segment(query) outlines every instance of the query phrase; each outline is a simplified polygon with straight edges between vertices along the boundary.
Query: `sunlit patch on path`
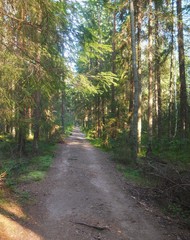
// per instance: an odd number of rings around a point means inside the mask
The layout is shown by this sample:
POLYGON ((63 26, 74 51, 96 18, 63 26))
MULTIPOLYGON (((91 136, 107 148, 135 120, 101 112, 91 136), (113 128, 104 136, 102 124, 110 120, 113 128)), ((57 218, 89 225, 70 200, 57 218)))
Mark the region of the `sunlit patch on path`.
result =
POLYGON ((0 205, 0 239, 3 240, 43 240, 44 238, 42 237, 37 233, 31 229, 27 227, 27 217, 20 206, 18 204, 14 203, 5 203, 0 205))

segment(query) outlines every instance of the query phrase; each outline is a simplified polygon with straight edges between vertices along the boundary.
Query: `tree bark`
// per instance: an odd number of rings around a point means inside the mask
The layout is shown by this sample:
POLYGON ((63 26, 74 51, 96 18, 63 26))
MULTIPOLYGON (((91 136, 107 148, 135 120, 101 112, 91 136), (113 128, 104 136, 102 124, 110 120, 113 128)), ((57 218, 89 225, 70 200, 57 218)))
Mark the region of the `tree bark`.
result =
MULTIPOLYGON (((36 89, 35 93, 34 94, 34 109, 33 113, 34 121, 34 131, 33 148, 35 153, 38 153, 39 149, 39 145, 40 129, 41 111, 41 91, 40 87, 41 73, 41 68, 40 64, 41 60, 41 51, 40 44, 41 42, 42 28, 40 32, 40 30, 37 31, 36 40, 37 41, 36 48, 36 60, 35 73, 36 89)), ((42 12, 40 12, 38 16, 39 23, 40 22, 41 22, 43 17, 42 14, 42 12)))
MULTIPOLYGON (((132 123, 133 107, 134 107, 133 103, 134 97, 134 87, 133 74, 130 70, 128 74, 129 82, 129 92, 128 94, 128 89, 126 92, 126 96, 130 95, 129 96, 129 100, 128 97, 125 99, 129 102, 128 105, 129 105, 128 108, 128 124, 130 127, 131 129, 132 125, 131 123, 132 123)), ((130 131, 131 133, 131 130, 130 131)))
POLYGON ((26 111, 24 109, 20 109, 18 115, 19 113, 19 127, 17 135, 18 137, 18 141, 17 139, 18 145, 18 152, 20 157, 25 153, 25 149, 26 137, 26 127, 24 123, 22 122, 26 117, 26 111))
POLYGON ((40 128, 41 111, 40 104, 41 106, 41 94, 39 90, 37 91, 36 91, 34 95, 34 99, 35 105, 33 113, 34 118, 34 122, 33 129, 34 133, 33 146, 35 153, 38 153, 39 148, 39 144, 40 128))
POLYGON ((97 99, 97 131, 98 137, 101 137, 101 110, 100 101, 100 97, 98 94, 97 99))
POLYGON ((181 137, 185 138, 186 136, 187 138, 187 129, 188 125, 187 116, 187 91, 186 86, 185 67, 185 61, 184 46, 183 27, 182 8, 182 0, 177 0, 177 10, 178 22, 177 26, 178 30, 178 49, 179 63, 179 67, 180 87, 180 129, 181 137))
POLYGON ((152 0, 149 0, 149 12, 148 35, 149 44, 148 47, 148 59, 149 77, 148 95, 148 134, 149 144, 153 143, 152 142, 153 134, 153 39, 152 32, 153 28, 152 25, 153 21, 152 4, 152 0))
POLYGON ((132 57, 132 65, 133 73, 134 91, 134 101, 133 116, 131 133, 132 139, 132 155, 136 161, 137 158, 138 146, 138 134, 137 130, 138 126, 138 121, 139 97, 139 87, 138 74, 136 52, 136 46, 135 27, 134 8, 134 4, 133 0, 130 0, 130 13, 131 31, 131 39, 132 57))
MULTIPOLYGON (((170 74, 169 91, 169 98, 168 115, 168 137, 171 138, 173 136, 174 132, 174 126, 173 122, 174 122, 172 117, 174 112, 174 70, 175 72, 174 67, 174 17, 172 17, 171 37, 171 50, 170 67, 170 74)), ((172 0, 172 6, 171 13, 172 11, 172 16, 174 16, 174 0, 172 0)))
POLYGON ((139 0, 138 3, 138 31, 137 35, 138 49, 138 73, 139 91, 139 99, 138 116, 138 148, 138 152, 140 152, 141 148, 140 149, 141 144, 142 126, 142 93, 141 88, 142 90, 141 77, 142 68, 141 63, 141 36, 142 18, 142 4, 141 0, 139 0))
POLYGON ((160 66, 160 48, 161 42, 160 44, 159 27, 159 20, 158 15, 159 11, 158 7, 158 3, 155 3, 156 10, 155 29, 155 81, 156 87, 155 91, 156 97, 156 117, 157 133, 158 139, 160 139, 162 135, 162 109, 161 92, 161 85, 160 66))
POLYGON ((64 90, 62 90, 61 97, 61 120, 63 134, 65 131, 65 94, 64 90))
MULTIPOLYGON (((112 44, 112 73, 116 74, 115 62, 116 58, 115 45, 115 41, 116 25, 116 12, 114 9, 113 18, 113 27, 112 44)), ((115 87, 112 83, 111 90, 111 111, 112 117, 115 117, 116 115, 116 111, 115 94, 115 87)))
MULTIPOLYGON (((17 106, 18 108, 18 118, 19 126, 17 135, 18 137, 18 151, 20 156, 20 158, 25 151, 26 135, 26 128, 27 128, 26 124, 24 120, 26 119, 26 110, 24 104, 22 103, 21 105, 17 106)), ((18 31, 18 46, 21 48, 25 48, 25 41, 24 36, 22 30, 22 26, 21 24, 20 29, 16 30, 18 31)), ((19 95, 18 97, 20 101, 18 102, 22 102, 23 92, 23 77, 21 76, 20 80, 17 86, 18 91, 19 95)), ((24 21, 26 13, 24 8, 21 8, 20 11, 20 18, 24 21)))

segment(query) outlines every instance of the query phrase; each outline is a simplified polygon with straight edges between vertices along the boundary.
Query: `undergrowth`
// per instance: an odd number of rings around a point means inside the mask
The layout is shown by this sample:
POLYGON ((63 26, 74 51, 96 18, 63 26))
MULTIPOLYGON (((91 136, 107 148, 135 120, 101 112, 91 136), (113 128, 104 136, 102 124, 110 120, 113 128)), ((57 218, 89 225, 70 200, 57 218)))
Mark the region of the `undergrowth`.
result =
POLYGON ((117 170, 123 173, 123 176, 129 181, 134 183, 139 186, 146 187, 154 187, 156 184, 156 182, 151 180, 148 176, 146 176, 142 170, 136 166, 136 167, 133 165, 128 166, 121 164, 118 163, 117 166, 117 170))
MULTIPOLYGON (((28 155, 24 155, 20 158, 15 155, 12 155, 12 152, 7 153, 6 147, 1 154, 0 161, 0 173, 6 173, 4 181, 4 188, 0 187, 0 202, 5 201, 5 188, 10 190, 16 194, 19 194, 21 198, 26 199, 28 198, 28 193, 22 192, 21 194, 18 190, 18 185, 24 183, 28 183, 32 181, 38 181, 42 180, 45 176, 47 171, 51 164, 53 159, 56 147, 55 143, 46 142, 42 140, 39 145, 40 146, 40 150, 38 155, 34 155, 32 152, 32 143, 28 140, 26 147, 28 155)), ((2 143, 0 143, 0 147, 2 147, 2 143)))
POLYGON ((165 161, 178 166, 181 168, 187 169, 188 167, 190 170, 190 157, 189 159, 190 153, 190 140, 188 139, 177 139, 169 140, 166 138, 158 141, 158 140, 153 142, 153 150, 154 154, 160 158, 165 160, 165 161))
POLYGON ((104 140, 103 139, 99 137, 99 138, 94 136, 94 132, 93 130, 83 129, 82 130, 85 134, 86 135, 86 139, 94 146, 98 148, 99 148, 104 151, 108 151, 110 150, 108 145, 107 147, 104 143, 104 140))
POLYGON ((140 182, 141 184, 142 178, 140 169, 137 169, 129 167, 119 164, 117 164, 117 170, 118 170, 123 173, 123 174, 127 180, 130 180, 134 182, 139 184, 140 182))

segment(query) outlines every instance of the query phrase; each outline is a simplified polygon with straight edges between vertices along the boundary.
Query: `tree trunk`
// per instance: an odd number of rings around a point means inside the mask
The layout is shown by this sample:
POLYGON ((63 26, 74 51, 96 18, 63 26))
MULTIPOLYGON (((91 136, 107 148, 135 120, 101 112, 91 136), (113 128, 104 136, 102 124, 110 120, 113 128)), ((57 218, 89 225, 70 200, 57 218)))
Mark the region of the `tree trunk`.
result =
POLYGON ((39 143, 40 127, 41 110, 40 104, 41 106, 41 94, 39 90, 37 91, 36 91, 34 95, 34 99, 35 105, 33 113, 34 114, 33 118, 34 116, 34 123, 33 127, 34 135, 33 144, 34 152, 37 153, 38 153, 39 147, 39 143))
MULTIPOLYGON (((23 87, 24 83, 22 75, 20 79, 20 81, 16 84, 18 84, 17 87, 19 95, 19 101, 17 102, 21 102, 23 103, 18 106, 18 118, 19 126, 17 135, 18 137, 18 152, 21 158, 22 155, 25 151, 26 133, 26 128, 27 128, 26 124, 24 120, 26 119, 26 112, 25 105, 22 101, 23 95, 23 87)), ((22 25, 20 25, 20 29, 17 29, 18 33, 18 46, 23 49, 25 48, 25 41, 22 30, 22 25)), ((25 17, 26 17, 25 9, 23 8, 21 8, 20 13, 20 17, 24 22, 25 17)))
POLYGON ((141 104, 142 98, 142 94, 141 87, 142 89, 141 82, 141 71, 142 73, 141 64, 141 36, 142 18, 142 4, 141 0, 139 0, 138 5, 138 31, 137 35, 138 49, 138 69, 139 93, 139 100, 138 117, 138 148, 138 152, 140 152, 141 148, 140 149, 141 143, 142 125, 142 102, 141 104))
POLYGON ((158 3, 155 4, 156 8, 156 12, 155 27, 155 78, 156 90, 155 88, 156 99, 155 104, 156 102, 156 126, 158 139, 160 139, 162 135, 162 127, 161 123, 162 117, 162 110, 161 91, 161 85, 160 66, 160 48, 161 42, 160 44, 159 27, 159 23, 158 14, 159 10, 158 7, 158 3))
POLYGON ((97 99, 97 131, 98 137, 101 137, 101 117, 100 102, 100 97, 98 94, 97 99))
MULTIPOLYGON (((132 121, 133 108, 134 106, 133 107, 134 93, 134 86, 133 75, 131 74, 133 74, 130 70, 128 75, 130 80, 129 81, 129 92, 130 90, 129 95, 129 103, 128 118, 128 125, 130 125, 132 121)), ((127 92, 126 97, 128 94, 127 92)), ((128 96, 127 99, 128 101, 128 96)))
POLYGON ((148 59, 149 77, 148 95, 148 134, 149 144, 153 143, 152 142, 153 134, 153 39, 152 32, 153 28, 152 27, 153 19, 153 15, 152 10, 153 12, 152 5, 152 0, 149 0, 149 12, 148 35, 149 42, 148 47, 148 59))
POLYGON ((139 98, 139 91, 138 72, 136 58, 136 45, 135 28, 134 9, 134 4, 133 0, 130 0, 130 13, 131 31, 131 39, 132 57, 132 65, 133 73, 134 91, 134 99, 133 116, 131 132, 132 140, 132 155, 134 158, 135 161, 137 159, 138 145, 138 134, 137 130, 138 126, 138 114, 139 104, 138 106, 139 98))
MULTIPOLYGON (((171 50, 170 67, 170 74, 169 91, 169 98, 168 115, 168 137, 170 138, 172 137, 174 132, 173 117, 172 118, 174 111, 174 70, 175 72, 174 67, 174 17, 172 19, 171 39, 171 50)), ((174 0, 172 0, 172 16, 174 16, 174 4, 174 0)))
POLYGON ((32 122, 31 124, 32 116, 32 110, 30 106, 28 109, 28 117, 30 122, 29 123, 28 136, 31 140, 32 137, 32 122))
POLYGON ((185 67, 185 61, 184 46, 183 27, 182 8, 182 0, 177 0, 177 10, 178 22, 177 26, 178 30, 178 46, 179 64, 179 68, 180 88, 180 129, 181 137, 185 138, 186 136, 187 138, 187 123, 188 125, 187 116, 187 91, 186 86, 185 67))
POLYGON ((18 152, 20 157, 25 153, 25 149, 26 137, 26 127, 24 123, 23 124, 23 119, 27 118, 26 117, 26 111, 24 109, 20 109, 18 115, 19 113, 19 127, 17 135, 18 137, 17 143, 18 147, 18 152))
MULTIPOLYGON (((34 131, 33 148, 35 153, 38 153, 39 149, 39 144, 40 130, 41 112, 41 91, 40 87, 41 73, 41 68, 40 64, 41 60, 41 48, 40 46, 42 34, 43 29, 39 29, 37 32, 36 39, 37 42, 36 47, 36 60, 35 73, 36 89, 35 93, 34 94, 34 112, 33 110, 34 117, 33 115, 34 121, 34 131)), ((42 12, 39 12, 38 17, 39 22, 42 22, 42 12)))
POLYGON ((61 97, 61 118, 62 130, 64 134, 65 132, 65 94, 64 90, 62 90, 61 97))
MULTIPOLYGON (((114 9, 113 18, 113 27, 112 44, 112 73, 116 74, 115 63, 116 58, 115 45, 115 41, 116 25, 116 12, 114 9)), ((115 96, 115 87, 112 83, 111 90, 111 111, 112 117, 115 117, 116 113, 116 109, 115 96)))

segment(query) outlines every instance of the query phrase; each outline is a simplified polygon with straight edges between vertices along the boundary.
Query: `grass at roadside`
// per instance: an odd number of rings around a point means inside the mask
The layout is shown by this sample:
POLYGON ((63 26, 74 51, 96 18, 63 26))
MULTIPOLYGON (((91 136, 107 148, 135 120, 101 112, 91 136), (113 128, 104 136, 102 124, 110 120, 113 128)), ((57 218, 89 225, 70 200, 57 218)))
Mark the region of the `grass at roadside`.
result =
POLYGON ((65 134, 66 138, 68 136, 72 133, 73 129, 73 125, 69 125, 66 127, 65 134))
POLYGON ((122 172, 123 176, 129 181, 139 186, 146 187, 153 187, 155 184, 155 182, 146 176, 140 168, 135 167, 131 165, 132 166, 121 165, 123 164, 117 164, 117 170, 121 172, 122 172))
POLYGON ((104 144, 104 140, 102 138, 94 137, 94 131, 86 130, 87 129, 82 129, 82 130, 86 136, 86 138, 94 147, 99 148, 102 150, 108 152, 106 151, 110 151, 110 148, 104 144))
POLYGON ((89 136, 87 136, 86 139, 94 146, 98 148, 102 148, 100 149, 104 150, 104 148, 102 144, 102 139, 100 138, 95 138, 95 139, 89 136))
POLYGON ((32 154, 31 144, 29 141, 27 144, 28 151, 28 155, 21 158, 14 157, 10 155, 5 154, 1 156, 0 161, 1 165, 0 169, 0 173, 6 173, 6 176, 0 182, 4 185, 0 187, 0 202, 5 202, 7 197, 7 192, 11 192, 14 193, 20 197, 25 200, 29 198, 28 193, 26 192, 19 193, 18 188, 18 184, 28 183, 34 181, 38 181, 42 180, 45 176, 47 171, 51 164, 53 159, 56 146, 54 143, 40 142, 40 153, 36 156, 32 154))

